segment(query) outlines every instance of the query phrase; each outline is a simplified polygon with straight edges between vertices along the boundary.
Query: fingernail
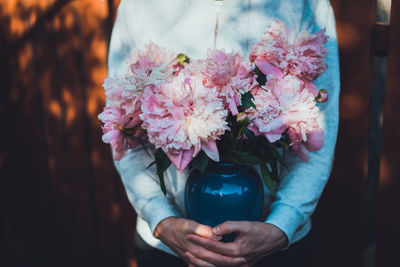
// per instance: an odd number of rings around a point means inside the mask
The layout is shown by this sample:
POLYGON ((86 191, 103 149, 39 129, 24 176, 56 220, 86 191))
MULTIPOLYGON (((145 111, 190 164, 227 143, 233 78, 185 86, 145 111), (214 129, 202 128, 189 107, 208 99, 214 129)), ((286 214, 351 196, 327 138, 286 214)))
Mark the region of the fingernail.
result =
POLYGON ((217 226, 213 228, 214 235, 215 234, 217 234, 221 232, 221 230, 219 226, 217 226))
POLYGON ((214 234, 213 237, 214 240, 220 241, 222 238, 222 236, 219 236, 214 234))

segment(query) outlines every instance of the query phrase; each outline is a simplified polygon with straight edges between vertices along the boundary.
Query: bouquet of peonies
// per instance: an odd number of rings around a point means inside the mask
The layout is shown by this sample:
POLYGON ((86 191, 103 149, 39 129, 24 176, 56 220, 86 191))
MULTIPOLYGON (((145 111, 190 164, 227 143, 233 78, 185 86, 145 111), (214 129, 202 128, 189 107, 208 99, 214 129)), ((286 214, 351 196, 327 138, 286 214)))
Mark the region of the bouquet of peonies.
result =
POLYGON ((263 180, 267 187, 273 192, 278 173, 277 169, 278 163, 285 165, 281 149, 294 151, 302 161, 309 161, 309 151, 316 151, 322 148, 324 141, 323 132, 317 121, 319 114, 317 102, 327 101, 327 90, 318 90, 313 82, 328 68, 325 62, 327 52, 324 46, 328 39, 322 30, 312 35, 305 31, 298 33, 293 29, 289 29, 279 19, 267 29, 259 42, 254 45, 248 62, 238 53, 209 49, 207 59, 192 59, 183 54, 176 54, 151 43, 147 45, 143 51, 134 51, 130 59, 128 74, 121 77, 107 77, 104 83, 107 105, 98 117, 103 123, 103 141, 112 145, 115 160, 120 160, 128 150, 148 141, 156 147, 155 162, 163 191, 165 193, 163 173, 172 163, 180 172, 189 167, 204 171, 209 160, 260 166, 263 180))

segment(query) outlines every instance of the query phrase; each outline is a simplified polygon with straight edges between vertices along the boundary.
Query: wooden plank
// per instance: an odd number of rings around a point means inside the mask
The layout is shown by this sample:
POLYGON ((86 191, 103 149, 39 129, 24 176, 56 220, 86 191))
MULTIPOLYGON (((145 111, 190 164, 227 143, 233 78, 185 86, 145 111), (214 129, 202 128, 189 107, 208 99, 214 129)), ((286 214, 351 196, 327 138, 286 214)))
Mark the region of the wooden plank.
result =
POLYGON ((8 128, 5 148, 8 148, 6 161, 8 172, 4 179, 11 181, 11 187, 6 187, 8 217, 6 222, 7 228, 13 230, 10 234, 14 234, 16 229, 19 233, 23 248, 23 254, 17 250, 15 254, 20 260, 13 257, 10 264, 15 265, 21 264, 28 266, 38 258, 42 258, 43 262, 54 264, 55 250, 50 247, 46 252, 43 245, 52 241, 51 230, 53 225, 51 220, 46 220, 53 211, 52 199, 48 182, 49 176, 47 161, 47 147, 44 138, 44 128, 41 91, 38 86, 36 74, 34 43, 29 38, 19 44, 18 49, 14 46, 14 42, 19 39, 25 31, 30 29, 35 21, 36 9, 32 6, 26 6, 22 3, 17 6, 16 0, 6 3, 15 8, 13 12, 7 14, 10 18, 10 29, 14 19, 25 26, 20 32, 16 27, 17 32, 7 37, 10 42, 5 57, 9 74, 3 78, 8 81, 5 89, 7 96, 5 100, 9 101, 6 115, 8 128))
MULTIPOLYGON (((123 185, 121 179, 120 181, 119 175, 115 175, 116 178, 114 180, 115 192, 116 198, 120 204, 119 205, 121 220, 121 225, 119 225, 118 232, 120 236, 121 247, 124 249, 126 262, 125 265, 129 267, 135 267, 137 266, 135 254, 133 244, 133 237, 136 230, 136 214, 131 204, 128 199, 123 185)), ((111 34, 112 27, 114 23, 118 6, 121 0, 108 0, 108 22, 110 26, 108 27, 109 31, 107 41, 109 41, 111 34)))
MULTIPOLYGON (((5 214, 8 218, 1 226, 0 230, 10 236, 21 233, 19 237, 12 237, 6 247, 11 253, 6 254, 20 259, 20 266, 36 265, 47 266, 121 266, 127 265, 125 241, 133 236, 125 236, 121 200, 127 202, 124 191, 112 164, 108 146, 101 143, 100 125, 96 117, 104 103, 104 94, 101 84, 106 72, 106 44, 105 39, 108 34, 105 24, 106 18, 106 3, 87 1, 55 1, 38 0, 20 3, 19 13, 34 15, 30 28, 16 29, 17 33, 9 42, 10 50, 1 50, 2 56, 10 52, 12 56, 5 57, 1 69, 8 74, 4 84, 9 84, 7 92, 3 90, 6 110, 12 113, 5 121, 13 127, 2 140, 12 140, 0 152, 0 162, 9 165, 3 172, 8 179, 2 180, 10 192, 2 195, 10 204, 5 214), (20 64, 14 58, 30 50, 33 55, 28 64, 20 64), (77 15, 76 10, 80 9, 85 18, 81 20, 81 14, 77 15), (28 123, 14 125, 14 121, 24 122, 28 123), (10 104, 9 100, 17 99, 16 103, 10 104), (74 14, 72 20, 67 16, 74 14), (22 133, 15 137, 13 133, 22 133), (26 152, 26 147, 33 148, 26 152)), ((2 23, 1 37, 9 36, 7 23, 2 23)), ((6 13, 5 22, 13 16, 24 22, 16 15, 6 13)), ((16 6, 19 1, 7 1, 11 5, 16 6)), ((131 216, 130 230, 135 226, 131 216)))
MULTIPOLYGON (((76 227, 71 222, 72 216, 70 208, 71 191, 67 181, 71 178, 67 165, 67 157, 69 152, 65 142, 65 130, 64 123, 66 115, 66 108, 62 101, 60 92, 61 86, 59 82, 61 74, 57 60, 57 53, 55 39, 56 30, 53 19, 58 15, 61 9, 53 9, 58 4, 54 1, 48 0, 46 3, 45 13, 38 13, 38 22, 40 27, 36 25, 34 34, 30 37, 33 43, 35 72, 34 73, 36 81, 42 97, 41 101, 43 113, 44 135, 48 152, 45 160, 49 167, 49 179, 44 182, 47 187, 39 188, 33 192, 36 194, 49 194, 50 196, 47 205, 51 205, 51 210, 41 216, 35 216, 32 231, 33 235, 31 244, 33 253, 32 264, 41 265, 71 266, 76 264, 76 259, 73 255, 75 240, 74 232, 76 227), (47 19, 40 17, 46 14, 50 14, 47 19), (45 256, 52 250, 51 257, 45 256), (35 225, 44 225, 37 229, 35 225)), ((38 204, 38 209, 42 209, 42 205, 38 204)), ((38 203, 33 197, 32 202, 38 203)))
MULTIPOLYGON (((22 140, 18 145, 15 136, 22 137, 26 137, 21 131, 21 124, 14 123, 22 118, 21 104, 23 103, 23 96, 21 96, 18 83, 14 77, 19 72, 18 58, 10 56, 13 41, 28 27, 26 21, 26 16, 22 17, 16 15, 15 7, 9 5, 10 3, 0 3, 0 59, 0 71, 2 75, 2 90, 0 90, 0 119, 4 125, 7 125, 0 134, 0 200, 2 204, 0 211, 0 238, 2 242, 0 244, 0 266, 26 266, 28 249, 26 245, 26 235, 29 234, 26 227, 28 225, 26 203, 26 187, 16 163, 23 158, 18 154, 22 152, 19 146, 30 142, 26 140, 22 140)), ((29 46, 26 45, 22 48, 21 57, 24 61, 24 67, 29 67, 29 61, 31 57, 29 46)), ((38 126, 32 129, 33 135, 37 134, 38 126)), ((24 77, 25 82, 32 77, 24 77)), ((32 113, 33 119, 36 114, 32 113)), ((32 123, 27 123, 32 126, 32 123)))
POLYGON ((127 262, 125 252, 124 234, 121 214, 122 210, 120 199, 124 191, 121 190, 121 185, 117 183, 119 179, 114 168, 111 157, 109 146, 101 142, 101 126, 97 116, 101 111, 104 105, 105 98, 102 86, 103 81, 107 73, 106 69, 107 51, 109 31, 112 28, 106 24, 111 22, 108 15, 109 10, 106 1, 102 5, 89 1, 81 1, 75 4, 78 12, 80 24, 86 26, 81 28, 77 33, 80 39, 81 52, 80 57, 81 64, 79 70, 81 74, 80 81, 82 85, 82 100, 85 106, 82 115, 84 118, 86 127, 85 131, 87 136, 85 141, 86 149, 89 154, 89 163, 92 167, 92 178, 90 182, 90 187, 94 190, 93 194, 93 213, 96 214, 96 222, 99 232, 98 237, 98 241, 100 252, 99 257, 101 261, 101 266, 127 266, 127 262))
MULTIPOLYGON (((363 229, 364 227, 364 246, 363 267, 370 267, 375 266, 376 242, 376 236, 378 212, 380 164, 382 141, 382 117, 384 106, 384 102, 386 74, 386 57, 384 56, 387 51, 381 50, 375 48, 373 83, 373 89, 371 98, 369 114, 368 147, 368 172, 366 184, 365 205, 365 211, 363 229)), ((373 38, 377 38, 376 34, 373 38)), ((387 39, 385 43, 389 43, 387 39)), ((377 44, 376 40, 374 43, 377 44)))
MULTIPOLYGON (((85 102, 82 96, 86 88, 81 82, 82 73, 80 71, 82 67, 82 63, 80 59, 81 49, 79 34, 79 28, 82 27, 76 9, 78 8, 73 1, 56 16, 53 23, 55 29, 53 39, 56 50, 55 63, 58 69, 59 77, 58 82, 59 88, 55 89, 59 92, 59 100, 65 110, 65 116, 63 119, 63 126, 64 128, 62 140, 63 148, 65 152, 67 173, 69 173, 67 179, 63 181, 63 187, 68 190, 69 196, 67 203, 67 208, 71 215, 69 224, 74 227, 72 232, 68 232, 72 229, 65 229, 64 234, 65 238, 72 238, 68 235, 74 236, 74 241, 72 253, 72 258, 84 266, 100 266, 101 260, 97 256, 100 252, 98 249, 98 236, 102 234, 96 229, 98 223, 95 214, 93 214, 93 206, 97 204, 93 202, 93 190, 90 183, 93 177, 91 172, 90 157, 85 145, 88 141, 86 130, 86 122, 84 118, 85 108, 85 102)), ((85 10, 91 15, 96 16, 89 10, 85 10)), ((65 264, 65 266, 71 266, 71 264, 65 264)))
POLYGON ((387 81, 383 122, 383 138, 381 164, 380 189, 379 218, 377 232, 377 266, 398 266, 400 261, 397 256, 398 250, 398 241, 400 238, 400 232, 397 227, 400 225, 400 214, 396 207, 400 200, 399 190, 400 188, 400 178, 399 152, 400 142, 398 138, 400 135, 400 123, 399 118, 400 110, 400 106, 398 102, 400 98, 400 89, 399 91, 400 78, 400 1, 394 0, 392 2, 391 18, 390 23, 391 25, 389 39, 390 37, 387 67, 387 81))
POLYGON ((362 230, 365 184, 367 173, 367 162, 368 144, 367 140, 370 98, 372 81, 372 34, 375 23, 375 0, 355 0, 351 1, 343 0, 331 1, 336 15, 340 56, 341 83, 339 131, 333 171, 325 191, 314 216, 314 234, 316 241, 314 266, 361 266, 362 252, 362 230), (364 14, 357 17, 353 14, 364 14))

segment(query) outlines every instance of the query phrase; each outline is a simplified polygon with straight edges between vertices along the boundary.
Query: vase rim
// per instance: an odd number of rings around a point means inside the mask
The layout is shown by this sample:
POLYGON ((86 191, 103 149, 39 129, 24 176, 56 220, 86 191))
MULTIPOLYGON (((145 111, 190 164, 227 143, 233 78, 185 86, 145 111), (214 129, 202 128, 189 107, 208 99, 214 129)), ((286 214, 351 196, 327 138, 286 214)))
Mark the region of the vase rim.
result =
POLYGON ((210 161, 208 166, 207 168, 212 170, 225 171, 223 172, 229 171, 227 172, 231 171, 233 172, 238 171, 249 167, 251 166, 245 165, 241 165, 233 163, 221 162, 210 161))

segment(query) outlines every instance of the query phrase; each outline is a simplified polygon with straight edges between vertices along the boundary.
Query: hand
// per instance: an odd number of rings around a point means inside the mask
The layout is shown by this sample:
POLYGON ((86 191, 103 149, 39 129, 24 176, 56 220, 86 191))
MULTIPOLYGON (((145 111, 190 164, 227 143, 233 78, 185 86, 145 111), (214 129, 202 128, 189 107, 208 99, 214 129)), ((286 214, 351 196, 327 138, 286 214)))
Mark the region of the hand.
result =
POLYGON ((202 267, 220 265, 237 266, 245 263, 245 259, 238 257, 232 257, 219 254, 211 251, 198 244, 196 244, 187 239, 187 235, 192 235, 198 237, 200 237, 205 240, 213 240, 216 242, 222 238, 215 235, 214 234, 211 227, 199 224, 195 221, 173 217, 168 217, 160 222, 157 226, 154 232, 154 236, 159 239, 181 257, 187 263, 192 266, 198 266, 202 267))
POLYGON ((276 251, 287 246, 288 240, 285 234, 278 228, 274 225, 262 222, 232 221, 227 221, 222 224, 212 228, 214 235, 221 236, 233 233, 238 234, 234 242, 226 243, 220 242, 214 239, 208 239, 198 235, 188 234, 188 240, 210 251, 230 257, 235 258, 246 258, 246 263, 241 266, 251 266, 263 258, 276 251))

